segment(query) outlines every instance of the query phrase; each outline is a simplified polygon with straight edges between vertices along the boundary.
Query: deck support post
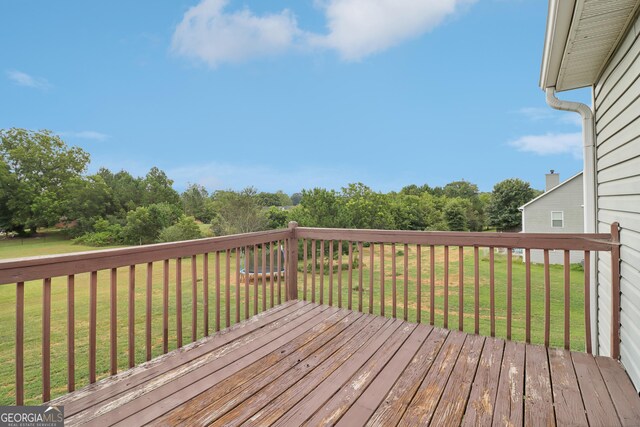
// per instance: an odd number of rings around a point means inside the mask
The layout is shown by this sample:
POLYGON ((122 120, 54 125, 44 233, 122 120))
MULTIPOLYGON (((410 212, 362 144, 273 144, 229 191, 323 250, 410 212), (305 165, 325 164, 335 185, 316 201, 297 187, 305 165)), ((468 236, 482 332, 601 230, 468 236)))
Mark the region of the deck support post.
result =
POLYGON ((612 249, 611 250, 611 311, 611 358, 618 360, 620 356, 620 338, 619 334, 620 328, 620 230, 619 223, 615 222, 611 224, 612 249))
POLYGON ((287 264, 286 268, 287 272, 286 288, 287 292, 287 300, 298 300, 297 281, 297 272, 298 250, 298 242, 296 230, 298 223, 292 220, 288 225, 290 232, 287 257, 287 264))

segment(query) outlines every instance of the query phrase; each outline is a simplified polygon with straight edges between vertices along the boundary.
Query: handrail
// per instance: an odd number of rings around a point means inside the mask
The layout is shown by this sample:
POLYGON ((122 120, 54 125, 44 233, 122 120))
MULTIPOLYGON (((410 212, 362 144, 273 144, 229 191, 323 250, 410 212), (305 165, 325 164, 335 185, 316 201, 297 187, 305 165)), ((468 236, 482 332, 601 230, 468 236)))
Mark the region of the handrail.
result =
POLYGON ((290 238, 292 234, 288 229, 267 231, 175 242, 154 244, 132 247, 97 250, 56 255, 51 255, 0 260, 0 285, 39 279, 46 277, 53 277, 80 273, 97 270, 115 268, 161 260, 192 256, 192 255, 223 250, 229 247, 242 247, 290 238))
POLYGON ((563 250, 594 250, 611 251, 612 235, 608 233, 524 233, 506 232, 502 233, 480 232, 403 231, 391 230, 347 229, 315 228, 297 227, 295 238, 362 241, 381 243, 399 243, 432 245, 494 247, 509 248, 563 250))

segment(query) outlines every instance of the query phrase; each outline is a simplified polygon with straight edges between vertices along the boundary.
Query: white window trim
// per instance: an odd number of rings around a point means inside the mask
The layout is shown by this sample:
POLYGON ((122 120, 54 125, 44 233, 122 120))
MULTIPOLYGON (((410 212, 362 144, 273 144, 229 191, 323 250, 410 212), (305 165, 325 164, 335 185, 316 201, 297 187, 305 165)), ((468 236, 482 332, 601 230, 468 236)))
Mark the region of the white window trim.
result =
POLYGON ((564 211, 551 211, 551 227, 554 228, 564 228, 564 211), (554 226, 554 213, 559 213, 561 216, 562 225, 560 226, 554 226))

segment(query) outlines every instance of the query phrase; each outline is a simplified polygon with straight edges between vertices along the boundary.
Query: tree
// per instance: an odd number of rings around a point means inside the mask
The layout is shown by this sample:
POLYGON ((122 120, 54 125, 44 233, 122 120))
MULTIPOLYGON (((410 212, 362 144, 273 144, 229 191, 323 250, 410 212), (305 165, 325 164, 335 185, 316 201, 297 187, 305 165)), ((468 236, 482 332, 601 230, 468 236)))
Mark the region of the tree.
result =
POLYGON ((100 168, 97 175, 101 176, 106 185, 110 188, 111 195, 111 199, 107 207, 107 214, 114 215, 124 218, 127 212, 135 209, 143 204, 144 185, 142 178, 135 178, 128 172, 123 170, 114 174, 109 170, 105 168, 100 168))
POLYGON ((393 229, 393 218, 391 214, 391 207, 387 195, 380 193, 376 193, 372 189, 361 183, 353 183, 342 189, 342 197, 344 200, 341 222, 345 224, 347 228, 373 229, 393 229))
POLYGON ((292 205, 295 206, 299 205, 302 198, 302 193, 298 193, 300 192, 296 193, 293 193, 291 196, 292 205))
POLYGON ((266 217, 267 223, 266 228, 271 229, 286 228, 288 224, 289 216, 288 211, 280 207, 272 206, 266 212, 266 217))
POLYGON ((150 170, 145 177, 143 181, 143 186, 144 190, 143 197, 143 205, 146 206, 159 203, 166 203, 176 205, 180 203, 180 196, 172 187, 174 181, 167 177, 166 173, 154 166, 150 170))
POLYGON ((303 190, 299 207, 292 215, 292 219, 298 222, 301 226, 314 227, 327 227, 329 228, 341 226, 338 219, 341 208, 341 202, 338 197, 337 193, 333 190, 328 190, 321 188, 315 188, 311 190, 303 190))
POLYGON ((499 231, 516 230, 521 228, 521 213, 518 208, 523 205, 535 197, 535 192, 528 183, 516 178, 511 178, 500 182, 494 186, 490 201, 487 210, 488 217, 490 225, 495 226, 499 231))
POLYGON ((141 206, 127 214, 126 224, 122 232, 122 236, 125 242, 129 244, 145 244, 152 243, 158 240, 161 230, 177 222, 181 214, 179 209, 174 205, 162 203, 145 206, 141 206))
POLYGON ((37 227, 54 225, 62 217, 67 216, 70 203, 69 185, 75 179, 80 178, 89 161, 89 154, 77 147, 69 147, 57 136, 48 130, 36 131, 13 128, 8 130, 0 130, 0 200, 4 201, 0 213, 0 218, 3 222, 0 227, 7 230, 23 233, 29 228, 33 233, 37 227))
POLYGON ((479 191, 477 185, 471 183, 464 180, 459 181, 455 181, 448 184, 443 188, 444 195, 450 198, 455 198, 457 197, 465 199, 471 199, 478 196, 479 191))
POLYGON ((213 214, 207 190, 203 186, 196 184, 192 184, 180 195, 184 212, 187 216, 191 216, 203 222, 210 222, 214 214, 213 214))
POLYGON ((216 215, 212 222, 212 229, 216 235, 223 235, 245 233, 262 230, 266 227, 266 219, 261 206, 260 206, 256 197, 256 189, 252 187, 248 187, 240 192, 230 191, 218 191, 213 194, 213 204, 216 215))
POLYGON ((171 242, 176 241, 197 239, 202 237, 202 234, 198 225, 193 217, 187 216, 182 216, 179 221, 175 224, 165 228, 160 232, 158 240, 160 242, 171 242))
POLYGON ((443 214, 449 230, 454 231, 468 231, 467 222, 467 213, 470 207, 470 201, 456 197, 448 200, 445 205, 443 214))

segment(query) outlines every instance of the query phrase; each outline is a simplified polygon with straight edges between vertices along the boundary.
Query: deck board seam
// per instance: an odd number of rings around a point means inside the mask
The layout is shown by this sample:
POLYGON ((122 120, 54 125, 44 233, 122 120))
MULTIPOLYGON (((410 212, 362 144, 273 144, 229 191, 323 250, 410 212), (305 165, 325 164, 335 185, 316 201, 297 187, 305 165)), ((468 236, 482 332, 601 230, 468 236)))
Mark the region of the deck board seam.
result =
MULTIPOLYGON (((402 416, 399 419, 397 425, 400 425, 405 417, 407 411, 411 406, 416 396, 419 392, 422 385, 433 368, 434 368, 435 362, 440 353, 443 349, 446 342, 446 339, 445 341, 438 351, 438 353, 434 359, 434 361, 425 374, 415 392, 409 402, 404 409, 402 416)), ((450 370, 445 383, 438 397, 437 401, 433 407, 431 415, 428 422, 432 419, 440 403, 443 394, 452 372, 458 359, 463 347, 467 340, 467 336, 465 336, 462 343, 456 353, 455 359, 452 363, 452 367, 450 370)), ((447 336, 447 340, 451 336, 451 332, 456 332, 451 330, 447 336)))
MULTIPOLYGON (((162 384, 154 388, 148 392, 143 393, 137 396, 133 399, 116 408, 115 407, 103 412, 90 417, 90 418, 84 421, 81 417, 82 413, 77 414, 68 420, 72 425, 77 420, 81 422, 88 421, 94 421, 106 416, 108 421, 113 414, 114 409, 121 410, 135 401, 142 398, 149 398, 149 394, 157 394, 159 389, 163 387, 168 387, 169 383, 163 382, 162 384), (111 416, 107 415, 111 413, 111 416)), ((305 325, 317 317, 310 316, 317 310, 319 314, 323 314, 329 311, 327 306, 317 306, 305 312, 302 316, 307 316, 308 314, 310 318, 304 321, 299 325, 288 331, 287 332, 286 327, 289 323, 276 328, 270 332, 275 334, 283 328, 285 328, 285 334, 305 325)), ((245 349, 241 348, 235 349, 215 360, 219 360, 239 350, 242 355, 240 359, 248 356, 252 353, 259 350, 266 345, 269 345, 269 341, 261 345, 260 345, 253 351, 249 353, 243 353, 245 349)), ((190 371, 173 379, 184 380, 185 377, 194 375, 197 370, 206 368, 206 364, 190 371)), ((231 364, 235 363, 238 359, 226 363, 214 371, 207 374, 207 377, 220 371, 231 364)), ((138 412, 125 416, 122 420, 126 419, 134 415, 138 415, 142 410, 146 410, 154 405, 152 403, 147 405, 138 412)), ((195 381, 182 388, 190 387, 198 381, 195 381)), ((327 316, 322 318, 318 323, 332 315, 330 314, 327 316)), ((168 395, 159 400, 163 400, 172 395, 168 395)), ((277 339, 283 336, 281 333, 280 335, 276 335, 277 339)), ((299 310, 297 310, 288 315, 293 315, 299 310)), ((259 333, 257 335, 256 340, 260 339, 259 333)), ((338 311, 337 308, 334 313, 338 311)), ((89 407, 84 410, 90 409, 89 407)))
MULTIPOLYGON (((394 354, 385 364, 384 366, 371 381, 365 390, 361 393, 359 397, 353 401, 349 407, 334 421, 336 425, 358 401, 359 399, 374 382, 384 371, 387 367, 405 346, 410 337, 418 329, 417 327, 412 333, 403 343, 394 354)), ((430 329, 427 334, 423 342, 418 346, 411 356, 407 358, 407 362, 393 383, 389 387, 386 394, 393 388, 412 361, 416 356, 422 347, 429 339, 435 328, 429 325, 430 329)), ((375 411, 371 411, 366 420, 362 420, 364 425, 368 422, 375 411)))
POLYGON ((65 405, 69 416, 83 411, 75 411, 71 408, 79 403, 90 404, 100 403, 121 393, 112 394, 105 390, 122 381, 135 380, 137 376, 143 376, 148 370, 160 367, 163 363, 177 355, 187 355, 190 349, 200 349, 204 351, 204 346, 215 345, 201 354, 190 355, 184 362, 170 368, 165 367, 156 375, 141 378, 142 383, 149 381, 171 370, 188 363, 243 337, 256 332, 281 319, 307 307, 309 303, 304 303, 297 307, 298 302, 294 302, 273 312, 264 312, 263 316, 254 319, 250 318, 226 330, 221 334, 210 335, 195 342, 174 350, 128 370, 122 371, 113 376, 105 378, 96 383, 79 390, 75 393, 62 396, 49 403, 55 405, 65 405), (230 341, 214 343, 215 338, 223 337, 239 330, 244 332, 230 341), (251 330, 243 331, 244 327, 266 320, 272 315, 279 316, 269 320, 263 325, 251 330), (96 401, 96 398, 102 399, 96 401))
POLYGON ((605 385, 605 388, 607 392, 607 395, 611 401, 614 408, 619 421, 620 425, 626 425, 623 421, 623 419, 619 413, 619 410, 615 404, 615 402, 613 396, 612 396, 608 386, 605 378, 601 371, 599 364, 597 362, 596 358, 592 356, 594 361, 594 363, 605 385))
MULTIPOLYGON (((355 312, 362 314, 364 318, 371 319, 366 325, 345 343, 329 355, 321 362, 310 371, 280 390, 279 394, 270 399, 257 409, 252 411, 250 416, 243 422, 246 425, 259 414, 263 415, 266 408, 273 406, 278 399, 285 399, 287 393, 295 387, 299 386, 304 380, 309 378, 317 370, 332 364, 331 358, 336 357, 337 352, 346 351, 357 352, 368 340, 362 342, 356 347, 350 350, 345 350, 346 346, 352 341, 358 337, 362 338, 368 335, 373 336, 389 324, 388 320, 377 325, 374 323, 377 316, 375 316, 360 312, 355 312)), ((294 402, 286 402, 290 404, 288 409, 272 420, 275 424, 290 409, 294 407, 310 393, 312 393, 322 382, 315 386, 304 396, 294 402)), ((347 356, 344 360, 335 366, 334 368, 327 376, 331 375, 331 373, 338 369, 349 360, 350 356, 347 356)), ((267 414, 274 411, 268 410, 267 414)))
MULTIPOLYGON (((359 313, 351 312, 351 313, 360 315, 352 320, 350 324, 336 334, 328 341, 292 366, 280 374, 270 382, 265 384, 253 393, 252 396, 262 392, 268 387, 280 379, 301 363, 322 351, 322 349, 332 341, 340 339, 342 341, 335 351, 328 355, 323 361, 329 358, 347 344, 353 331, 346 332, 351 328, 359 326, 366 327, 374 318, 359 313)), ((227 407, 227 412, 231 411, 243 403, 246 399, 236 403, 232 406, 227 407)), ((220 396, 221 397, 206 407, 202 409, 203 411, 209 409, 224 397, 220 396)), ((225 396, 229 395, 234 391, 246 384, 246 382, 230 391, 225 396)), ((212 423, 223 416, 224 414, 213 419, 209 419, 207 423, 212 423)), ((264 406, 268 405, 273 400, 278 397, 275 395, 273 399, 268 401, 264 406)), ((310 344, 308 343, 295 350, 297 351, 310 344)), ((283 359, 270 366, 271 368, 285 359, 283 359)), ((357 330, 354 336, 358 334, 357 330)), ((292 352, 290 356, 296 353, 292 352)))

